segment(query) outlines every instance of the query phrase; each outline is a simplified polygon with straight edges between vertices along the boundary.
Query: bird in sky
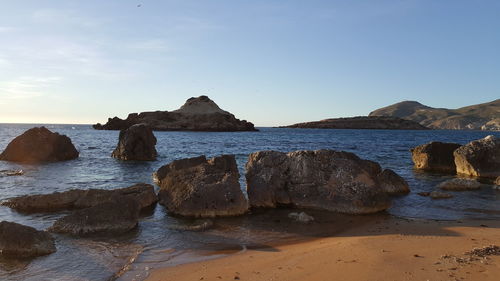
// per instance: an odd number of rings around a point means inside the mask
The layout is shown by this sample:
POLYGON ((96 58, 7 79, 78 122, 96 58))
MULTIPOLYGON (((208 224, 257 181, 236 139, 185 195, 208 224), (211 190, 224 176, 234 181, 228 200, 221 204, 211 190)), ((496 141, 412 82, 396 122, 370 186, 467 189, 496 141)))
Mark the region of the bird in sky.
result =
POLYGON ((139 9, 142 5, 143 4, 138 4, 137 6, 139 9))

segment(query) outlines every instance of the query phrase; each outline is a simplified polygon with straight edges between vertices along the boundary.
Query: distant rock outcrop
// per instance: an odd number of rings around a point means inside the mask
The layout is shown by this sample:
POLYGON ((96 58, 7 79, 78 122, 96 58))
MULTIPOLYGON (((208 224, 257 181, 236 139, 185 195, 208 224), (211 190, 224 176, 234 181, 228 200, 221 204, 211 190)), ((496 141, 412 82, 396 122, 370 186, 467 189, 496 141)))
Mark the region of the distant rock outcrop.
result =
POLYGON ((300 123, 281 127, 284 128, 304 128, 327 129, 381 129, 404 130, 424 130, 429 129, 416 122, 394 117, 374 117, 358 116, 360 117, 343 118, 327 119, 319 121, 300 123))
POLYGON ((500 139, 491 135, 482 139, 473 141, 461 147, 454 151, 455 162, 457 174, 476 177, 491 178, 495 179, 495 178, 500 176, 500 139))
POLYGON ((460 144, 452 143, 435 142, 431 142, 426 144, 420 145, 412 149, 411 148, 412 155, 412 159, 414 163, 415 168, 420 170, 446 173, 455 174, 456 172, 456 168, 454 160, 453 152, 460 147, 460 144))
POLYGON ((137 113, 132 113, 124 120, 117 117, 109 118, 107 123, 103 125, 99 123, 93 126, 96 130, 123 130, 128 128, 133 125, 141 123, 146 124, 156 131, 256 131, 253 124, 244 120, 236 119, 234 115, 219 108, 218 105, 205 95, 200 97, 188 99, 184 105, 179 109, 171 112, 165 111, 161 111, 137 113))
POLYGON ((155 204, 158 200, 152 185, 140 183, 126 188, 115 189, 111 190, 97 189, 82 190, 76 189, 63 192, 57 192, 50 194, 32 195, 28 195, 12 198, 2 202, 1 205, 7 206, 18 211, 30 213, 37 212, 51 212, 63 210, 88 208, 109 201, 113 198, 123 196, 135 200, 138 204, 140 209, 145 209, 155 204))
POLYGON ((417 122, 424 126, 434 129, 454 129, 463 130, 467 129, 478 130, 489 130, 496 131, 500 130, 500 99, 491 102, 469 106, 457 109, 435 108, 423 105, 415 101, 406 101, 398 103, 382 108, 376 110, 370 113, 369 116, 386 116, 397 117, 417 122))
POLYGON ((23 258, 32 257, 50 254, 57 251, 56 249, 53 237, 47 231, 39 231, 31 227, 12 222, 2 221, 0 224, 0 256, 5 257, 23 258))
POLYGON ((246 169, 247 191, 251 207, 277 207, 281 205, 289 205, 300 208, 320 209, 352 214, 364 214, 378 212, 389 208, 390 204, 389 194, 409 192, 407 183, 394 173, 388 172, 383 173, 381 167, 375 162, 361 159, 352 153, 329 150, 320 150, 316 151, 298 151, 287 153, 275 151, 263 151, 250 154, 246 169))
POLYGON ((10 142, 5 150, 0 155, 0 160, 27 163, 52 162, 69 160, 78 158, 79 153, 72 143, 69 137, 52 132, 44 127, 36 127, 28 130, 10 142))
POLYGON ((244 214, 248 209, 248 203, 240 187, 239 178, 239 174, 234 155, 224 155, 207 160, 204 156, 193 158, 177 160, 160 168, 154 175, 156 181, 160 186, 159 196, 160 204, 164 205, 170 212, 184 216, 201 217, 231 216, 244 214))
POLYGON ((133 160, 138 161, 152 161, 156 160, 157 152, 155 147, 157 140, 149 126, 145 124, 136 124, 125 130, 120 131, 118 144, 116 148, 112 153, 112 157, 122 160, 129 161, 133 160))

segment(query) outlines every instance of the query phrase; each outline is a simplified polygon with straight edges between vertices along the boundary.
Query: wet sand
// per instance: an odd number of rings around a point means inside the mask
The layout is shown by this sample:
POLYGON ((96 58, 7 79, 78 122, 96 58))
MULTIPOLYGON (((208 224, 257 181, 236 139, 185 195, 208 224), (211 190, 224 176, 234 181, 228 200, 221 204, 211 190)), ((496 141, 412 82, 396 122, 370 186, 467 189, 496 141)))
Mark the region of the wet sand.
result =
POLYGON ((285 281, 300 280, 315 280, 319 281, 330 280, 356 281, 361 280, 379 281, 400 280, 497 280, 500 275, 500 255, 471 255, 466 253, 474 249, 492 245, 500 245, 500 221, 430 221, 401 219, 387 216, 381 218, 361 219, 362 223, 357 224, 330 237, 312 238, 302 242, 263 248, 257 248, 215 259, 163 268, 154 270, 147 280, 151 281, 170 280, 180 281, 187 280, 281 280, 285 281))

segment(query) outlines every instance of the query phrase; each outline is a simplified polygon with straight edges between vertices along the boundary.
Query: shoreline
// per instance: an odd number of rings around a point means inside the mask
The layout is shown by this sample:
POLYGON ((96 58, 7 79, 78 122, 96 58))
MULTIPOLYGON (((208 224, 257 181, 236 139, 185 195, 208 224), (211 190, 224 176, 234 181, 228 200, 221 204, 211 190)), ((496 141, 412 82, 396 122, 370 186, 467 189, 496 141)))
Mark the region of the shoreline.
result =
MULTIPOLYGON (((345 230, 326 237, 311 237, 303 241, 291 243, 275 243, 266 248, 250 248, 244 251, 211 259, 176 265, 170 267, 154 269, 146 280, 151 281, 176 280, 176 281, 191 280, 326 280, 332 279, 349 281, 372 280, 496 280, 500 274, 500 255, 493 255, 482 257, 471 256, 464 253, 477 248, 500 244, 500 222, 492 220, 442 221, 398 218, 393 216, 381 216, 370 219, 362 218, 360 222, 345 230)), ((215 256, 223 253, 213 252, 215 256)))

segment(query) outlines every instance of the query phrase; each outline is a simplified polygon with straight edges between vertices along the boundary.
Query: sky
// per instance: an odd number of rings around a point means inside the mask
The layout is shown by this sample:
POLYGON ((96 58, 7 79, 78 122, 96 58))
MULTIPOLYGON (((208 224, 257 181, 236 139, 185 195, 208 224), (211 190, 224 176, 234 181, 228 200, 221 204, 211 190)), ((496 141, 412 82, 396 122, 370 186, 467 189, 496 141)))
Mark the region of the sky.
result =
POLYGON ((500 98, 500 0, 471 1, 459 0, 354 0, 350 1, 282 0, 105 0, 12 0, 1 2, 0 15, 0 123, 62 123, 89 124, 106 121, 108 117, 116 116, 124 118, 131 112, 178 109, 189 97, 207 95, 222 108, 259 126, 275 126, 328 118, 366 115, 373 110, 404 100, 415 100, 430 106, 453 108, 490 101, 500 98))

